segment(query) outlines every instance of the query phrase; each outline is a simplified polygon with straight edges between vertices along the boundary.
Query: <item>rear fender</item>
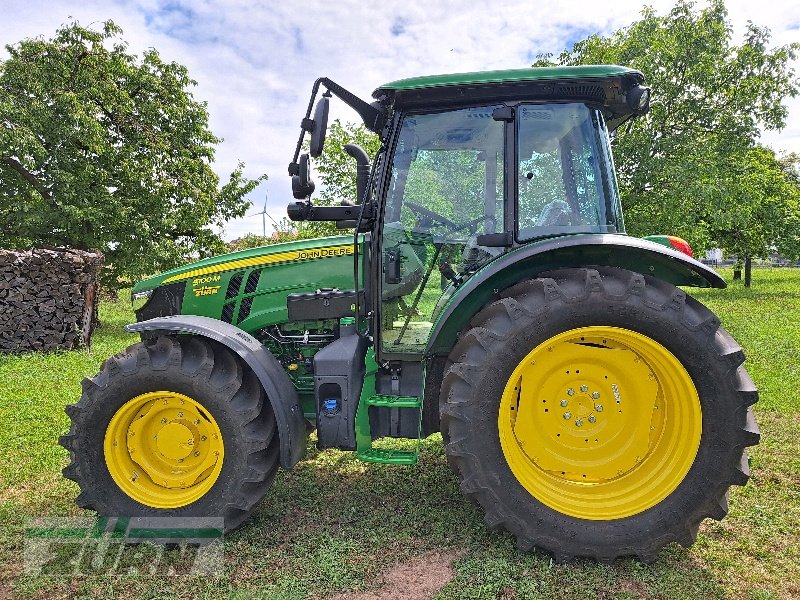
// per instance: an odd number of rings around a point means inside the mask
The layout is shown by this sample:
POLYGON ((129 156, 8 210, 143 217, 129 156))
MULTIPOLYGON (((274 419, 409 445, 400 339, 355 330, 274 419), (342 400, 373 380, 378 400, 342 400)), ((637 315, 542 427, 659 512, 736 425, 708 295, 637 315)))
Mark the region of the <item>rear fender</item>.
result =
POLYGON ((713 269, 686 255, 668 247, 642 239, 615 234, 594 234, 557 237, 522 246, 500 256, 481 269, 455 292, 439 314, 433 328, 426 351, 428 355, 449 353, 456 341, 459 333, 464 330, 474 315, 489 302, 497 298, 498 292, 522 280, 536 277, 540 273, 557 269, 601 266, 621 268, 657 278, 679 286, 725 288, 727 284, 713 269))
POLYGON ((295 387, 278 361, 262 345, 256 338, 236 327, 222 321, 202 316, 184 315, 162 317, 127 325, 126 330, 133 333, 191 334, 209 338, 227 347, 238 355, 252 370, 259 380, 265 391, 274 413, 279 437, 281 466, 290 470, 304 455, 307 441, 306 424, 295 387))

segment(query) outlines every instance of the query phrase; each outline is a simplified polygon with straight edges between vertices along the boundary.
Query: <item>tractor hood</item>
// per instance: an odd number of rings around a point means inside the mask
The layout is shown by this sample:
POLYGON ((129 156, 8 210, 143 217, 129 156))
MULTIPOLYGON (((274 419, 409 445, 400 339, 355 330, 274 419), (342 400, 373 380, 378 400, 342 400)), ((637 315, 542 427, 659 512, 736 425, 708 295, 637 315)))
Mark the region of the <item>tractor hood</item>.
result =
POLYGON ((175 282, 192 279, 223 272, 287 262, 303 261, 336 256, 353 255, 353 236, 347 235, 330 237, 301 240, 249 249, 216 256, 181 266, 140 281, 132 289, 132 293, 137 293, 175 282))

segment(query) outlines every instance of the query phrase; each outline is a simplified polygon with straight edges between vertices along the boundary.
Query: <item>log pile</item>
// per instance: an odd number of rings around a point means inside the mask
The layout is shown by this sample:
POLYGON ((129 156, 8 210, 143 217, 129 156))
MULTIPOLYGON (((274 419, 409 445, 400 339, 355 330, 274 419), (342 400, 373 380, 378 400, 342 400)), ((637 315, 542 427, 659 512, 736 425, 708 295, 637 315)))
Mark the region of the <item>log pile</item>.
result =
POLYGON ((103 260, 103 254, 73 250, 49 250, 15 251, 0 249, 0 352, 15 352, 31 350, 48 351, 89 346, 92 333, 97 324, 98 280, 103 260))

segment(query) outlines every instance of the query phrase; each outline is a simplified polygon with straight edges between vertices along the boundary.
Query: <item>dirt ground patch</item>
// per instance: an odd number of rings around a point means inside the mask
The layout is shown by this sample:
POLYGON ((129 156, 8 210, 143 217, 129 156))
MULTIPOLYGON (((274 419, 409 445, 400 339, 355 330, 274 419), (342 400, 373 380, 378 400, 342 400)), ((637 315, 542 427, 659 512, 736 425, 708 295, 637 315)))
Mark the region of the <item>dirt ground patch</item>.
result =
POLYGON ((460 555, 456 552, 429 552, 411 560, 393 565, 378 578, 378 587, 372 590, 360 592, 344 592, 333 596, 331 600, 423 600, 428 599, 448 583, 453 577, 453 561, 460 555))

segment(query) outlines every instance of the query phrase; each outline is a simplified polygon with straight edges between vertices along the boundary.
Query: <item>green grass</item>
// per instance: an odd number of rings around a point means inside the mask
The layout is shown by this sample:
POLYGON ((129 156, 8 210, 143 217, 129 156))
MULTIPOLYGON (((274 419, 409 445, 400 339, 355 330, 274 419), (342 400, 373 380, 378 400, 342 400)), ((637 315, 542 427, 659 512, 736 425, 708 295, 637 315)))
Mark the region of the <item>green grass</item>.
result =
MULTIPOLYGON (((691 292, 720 315, 724 325, 748 352, 747 367, 762 392, 756 412, 762 431, 762 444, 751 451, 753 476, 747 487, 731 489, 730 514, 723 522, 704 521, 697 543, 689 550, 670 544, 653 566, 627 559, 608 566, 585 561, 556 566, 545 553, 518 554, 510 536, 485 529, 480 511, 463 499, 445 461, 438 435, 423 442, 421 461, 415 468, 361 464, 349 453, 315 450, 312 443, 306 459, 291 472, 280 471, 273 488, 244 528, 226 537, 223 576, 218 578, 138 576, 30 577, 22 573, 23 523, 34 516, 91 516, 72 504, 78 488, 59 474, 68 457, 55 440, 69 425, 63 407, 80 397, 80 379, 97 371, 105 358, 135 340, 120 330, 132 317, 126 302, 102 304, 103 327, 96 333, 92 350, 48 355, 0 356, 0 597, 75 597, 324 598, 341 591, 376 588, 386 570, 437 549, 454 553, 453 578, 435 597, 441 599, 482 598, 727 598, 758 599, 800 597, 800 341, 800 270, 756 270, 753 289, 744 290, 738 281, 726 290, 703 290, 691 292)), ((127 550, 126 563, 133 564, 153 549, 138 547, 127 550)))

